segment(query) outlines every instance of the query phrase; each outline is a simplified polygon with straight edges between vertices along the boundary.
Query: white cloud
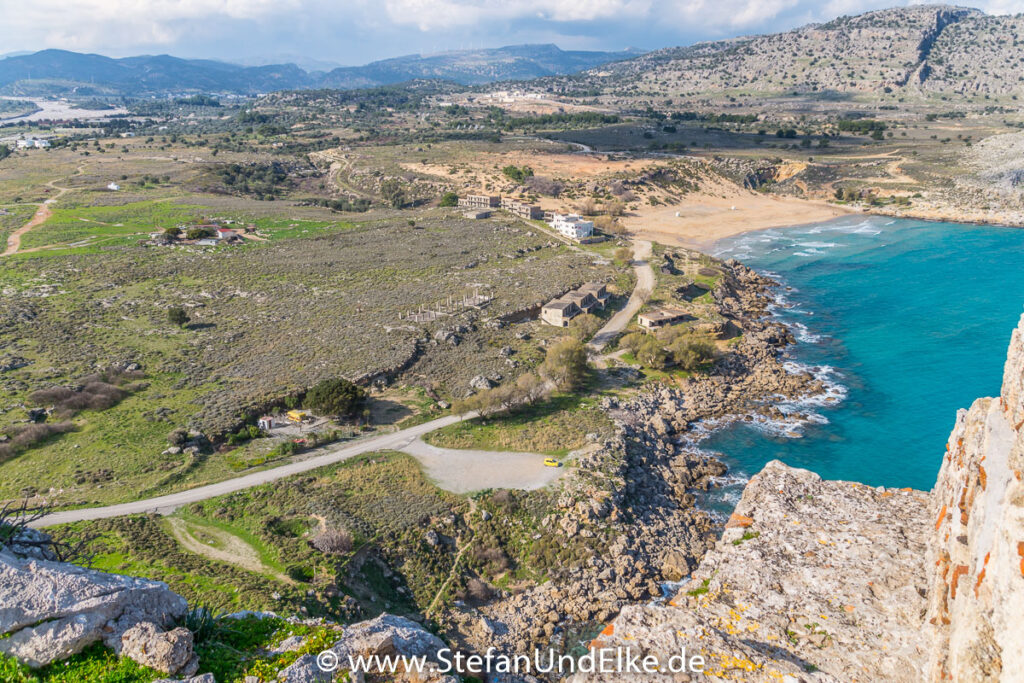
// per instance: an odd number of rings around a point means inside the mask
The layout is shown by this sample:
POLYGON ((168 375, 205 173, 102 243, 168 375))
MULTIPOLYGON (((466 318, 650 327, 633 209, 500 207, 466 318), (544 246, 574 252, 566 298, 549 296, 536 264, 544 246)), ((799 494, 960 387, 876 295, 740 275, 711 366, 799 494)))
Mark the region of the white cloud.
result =
POLYGON ((528 0, 510 1, 498 0, 387 0, 385 7, 391 20, 399 24, 412 24, 426 31, 457 25, 462 26, 478 24, 487 21, 502 21, 520 19, 533 19, 556 22, 592 21, 628 16, 646 16, 650 9, 651 0, 528 0))
MULTIPOLYGON (((288 52, 345 58, 350 64, 436 45, 458 45, 465 41, 487 44, 536 41, 546 36, 563 35, 576 42, 588 41, 593 46, 636 44, 658 48, 650 43, 690 42, 695 39, 780 30, 790 26, 883 7, 931 0, 27 0, 0 0, 5 19, 0 24, 0 50, 32 50, 50 47, 115 54, 134 54, 158 51, 185 52, 189 55, 255 55, 288 52)), ((970 4, 993 13, 1024 12, 1024 0, 966 0, 970 4)))
MULTIPOLYGON (((69 49, 88 49, 171 45, 181 39, 200 22, 224 23, 264 20, 275 14, 300 10, 303 4, 302 0, 145 0, 33 0, 4 12, 5 20, 0 30, 0 43, 19 43, 23 49, 54 47, 69 49), (36 42, 34 46, 22 45, 27 38, 36 42)), ((10 0, 0 0, 1 7, 10 0)))

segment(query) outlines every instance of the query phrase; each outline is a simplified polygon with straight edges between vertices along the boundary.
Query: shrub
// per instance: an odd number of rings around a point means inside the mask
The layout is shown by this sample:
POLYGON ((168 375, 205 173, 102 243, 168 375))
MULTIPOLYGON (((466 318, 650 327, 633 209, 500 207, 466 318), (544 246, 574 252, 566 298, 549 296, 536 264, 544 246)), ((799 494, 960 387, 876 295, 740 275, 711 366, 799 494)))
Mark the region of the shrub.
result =
POLYGON ((347 530, 341 529, 328 529, 317 535, 310 543, 316 549, 326 554, 344 554, 350 552, 354 546, 353 540, 351 535, 347 530))
POLYGON ((184 309, 180 307, 173 307, 168 310, 167 318, 170 323, 179 327, 184 327, 190 320, 190 318, 184 309))
POLYGON ((301 565, 289 565, 286 570, 287 575, 292 579, 296 581, 307 583, 312 580, 313 575, 311 570, 309 567, 301 565))
POLYGON ((448 192, 443 194, 440 200, 439 206, 444 207, 454 207, 458 205, 458 197, 456 193, 452 192, 448 192))
POLYGON ((490 586, 483 580, 474 577, 467 582, 466 589, 466 594, 469 599, 476 602, 485 602, 491 598, 493 592, 490 586))
POLYGON ((525 185, 528 189, 539 194, 555 197, 559 196, 564 188, 563 184, 550 178, 539 176, 531 176, 526 179, 525 185))

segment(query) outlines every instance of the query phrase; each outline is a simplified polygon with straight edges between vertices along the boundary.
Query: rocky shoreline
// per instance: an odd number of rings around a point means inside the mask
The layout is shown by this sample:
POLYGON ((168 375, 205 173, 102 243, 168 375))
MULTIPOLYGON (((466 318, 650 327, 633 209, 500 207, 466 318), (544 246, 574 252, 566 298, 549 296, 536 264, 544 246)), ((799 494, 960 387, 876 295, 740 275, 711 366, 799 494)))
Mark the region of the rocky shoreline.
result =
POLYGON ((549 520, 567 540, 579 535, 601 539, 602 552, 595 552, 583 565, 554 574, 549 582, 495 600, 478 608, 465 608, 450 615, 448 636, 465 648, 481 651, 493 646, 509 653, 530 653, 534 647, 573 646, 565 641, 603 626, 627 605, 644 604, 662 597, 664 582, 675 582, 689 576, 716 541, 721 526, 696 504, 698 491, 708 490, 727 467, 712 455, 688 445, 691 435, 708 421, 722 426, 733 420, 780 417, 778 404, 821 394, 826 386, 809 372, 793 373, 784 365, 783 350, 796 340, 785 326, 769 317, 779 284, 732 259, 720 265, 725 274, 712 293, 725 324, 740 330, 742 337, 708 374, 687 379, 679 387, 660 386, 644 392, 624 403, 606 398, 602 406, 617 426, 617 436, 578 460, 575 476, 562 493, 558 510, 549 520))

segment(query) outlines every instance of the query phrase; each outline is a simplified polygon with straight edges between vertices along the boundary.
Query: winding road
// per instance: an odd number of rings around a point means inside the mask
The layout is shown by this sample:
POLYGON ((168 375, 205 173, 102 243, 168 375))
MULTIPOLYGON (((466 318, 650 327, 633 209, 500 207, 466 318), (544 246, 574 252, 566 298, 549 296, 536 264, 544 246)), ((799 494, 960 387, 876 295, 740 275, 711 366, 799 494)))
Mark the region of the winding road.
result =
POLYGON ((427 433, 474 416, 469 414, 463 416, 451 415, 391 433, 379 435, 331 450, 321 455, 235 478, 166 495, 137 501, 101 507, 76 509, 54 512, 34 521, 31 526, 39 528, 52 525, 151 512, 167 514, 184 505, 235 492, 343 461, 368 452, 383 450, 402 450, 427 433))
POLYGON ((591 351, 599 352, 624 330, 632 319, 640 310, 653 291, 655 284, 655 276, 649 262, 652 252, 652 242, 643 240, 634 240, 633 264, 637 279, 636 285, 629 299, 624 307, 613 315, 610 319, 594 336, 588 344, 591 351))

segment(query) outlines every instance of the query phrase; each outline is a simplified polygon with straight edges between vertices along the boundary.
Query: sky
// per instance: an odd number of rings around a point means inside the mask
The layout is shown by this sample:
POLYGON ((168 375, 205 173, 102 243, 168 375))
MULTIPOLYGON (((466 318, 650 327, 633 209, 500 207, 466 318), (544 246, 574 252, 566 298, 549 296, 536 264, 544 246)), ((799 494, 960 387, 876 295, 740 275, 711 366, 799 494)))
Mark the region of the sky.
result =
MULTIPOLYGON (((565 49, 618 50, 630 47, 650 49, 742 35, 780 31, 809 23, 879 8, 920 3, 913 0, 0 0, 0 54, 54 48, 116 56, 161 54, 259 64, 293 61, 305 66, 357 65, 392 56, 527 43, 554 43, 565 49)), ((976 7, 993 14, 1024 13, 1024 0, 963 0, 957 4, 976 7)))

